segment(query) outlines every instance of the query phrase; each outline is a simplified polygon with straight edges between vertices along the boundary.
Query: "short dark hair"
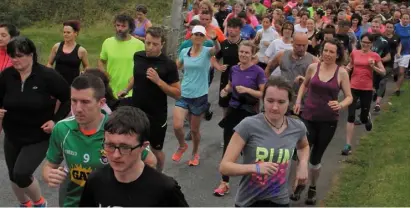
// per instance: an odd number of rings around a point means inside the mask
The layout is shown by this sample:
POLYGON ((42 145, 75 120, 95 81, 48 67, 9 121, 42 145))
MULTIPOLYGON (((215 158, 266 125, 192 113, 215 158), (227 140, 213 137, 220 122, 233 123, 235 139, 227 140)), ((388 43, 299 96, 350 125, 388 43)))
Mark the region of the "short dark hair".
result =
POLYGON ((109 82, 110 82, 108 73, 97 68, 90 68, 86 70, 85 71, 83 75, 91 74, 101 79, 103 82, 105 89, 105 95, 107 105, 113 110, 114 110, 113 108, 117 102, 117 98, 115 98, 113 91, 109 84, 109 82))
POLYGON ((351 24, 352 26, 352 21, 355 19, 359 20, 358 21, 358 26, 361 26, 362 24, 362 19, 361 15, 360 15, 356 13, 354 13, 351 18, 351 24))
POLYGON ((69 21, 65 21, 63 24, 63 26, 68 26, 72 27, 75 32, 79 32, 80 30, 80 22, 77 20, 67 20, 69 21))
POLYGON ((105 98, 105 91, 106 91, 104 83, 102 79, 90 73, 86 73, 79 76, 74 79, 71 85, 71 87, 77 90, 83 90, 91 88, 94 92, 94 98, 97 100, 101 100, 99 99, 105 98))
POLYGON ((245 11, 242 11, 238 13, 237 17, 240 18, 245 18, 246 20, 247 16, 247 15, 245 11))
POLYGON ((11 38, 12 38, 16 37, 20 35, 20 32, 15 25, 8 23, 0 23, 0 28, 5 28, 9 34, 11 38))
POLYGON ((138 135, 137 139, 141 144, 148 140, 149 135, 150 125, 149 120, 146 114, 141 110, 137 108, 130 106, 121 106, 111 114, 108 119, 104 126, 104 131, 112 134, 116 134, 125 135, 123 134, 132 135, 138 135))
POLYGON ((142 12, 143 14, 147 14, 148 10, 146 6, 140 4, 136 6, 136 12, 142 12))
POLYGON ((204 15, 209 15, 211 18, 213 15, 211 11, 202 11, 201 14, 204 15))
POLYGON ((25 37, 21 36, 17 36, 12 39, 11 40, 7 45, 7 53, 11 58, 16 57, 17 52, 18 53, 21 53, 25 55, 28 55, 33 54, 33 63, 37 64, 38 62, 38 57, 35 45, 31 40, 25 37))
POLYGON ((192 26, 201 25, 201 24, 200 20, 196 19, 192 19, 189 24, 189 26, 192 26))
POLYGON ((152 37, 156 38, 160 38, 162 43, 164 43, 166 40, 166 35, 163 29, 159 27, 149 27, 146 32, 146 34, 150 34, 152 37))
POLYGON ((345 54, 344 47, 338 39, 334 38, 330 40, 324 40, 322 44, 321 45, 321 50, 320 54, 324 53, 323 52, 324 47, 326 43, 328 43, 336 46, 337 48, 337 52, 336 50, 337 56, 336 63, 337 65, 341 65, 344 62, 345 58, 345 54))
POLYGON ((321 19, 325 14, 325 12, 321 9, 317 9, 316 12, 316 14, 320 15, 321 19))
POLYGON ((264 100, 268 87, 276 87, 280 89, 285 90, 288 92, 288 98, 291 103, 294 95, 294 91, 292 86, 291 85, 284 77, 280 76, 270 76, 267 81, 264 87, 262 99, 264 100))
POLYGON ((366 37, 372 42, 374 42, 375 38, 376 37, 372 34, 368 32, 367 32, 363 34, 362 34, 360 38, 360 42, 364 37, 366 37))
POLYGON ((227 29, 228 27, 233 28, 242 28, 243 24, 240 18, 230 18, 232 19, 228 20, 227 25, 227 29))
POLYGON ((120 14, 116 16, 115 15, 114 23, 118 22, 123 23, 127 23, 129 27, 129 33, 132 34, 136 27, 134 20, 131 16, 124 14, 120 14))
POLYGON ((285 21, 282 26, 281 29, 281 35, 283 35, 283 31, 286 26, 289 26, 292 31, 292 36, 294 33, 294 24, 289 21, 285 21))

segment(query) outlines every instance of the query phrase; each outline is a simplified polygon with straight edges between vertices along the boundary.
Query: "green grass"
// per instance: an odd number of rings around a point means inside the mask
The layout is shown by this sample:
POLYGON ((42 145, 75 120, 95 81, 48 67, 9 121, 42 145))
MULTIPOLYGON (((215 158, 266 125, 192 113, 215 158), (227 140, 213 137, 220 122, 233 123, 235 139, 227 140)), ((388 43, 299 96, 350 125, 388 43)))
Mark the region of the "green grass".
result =
POLYGON ((410 151, 409 147, 410 143, 410 99, 409 82, 404 87, 404 91, 400 97, 392 96, 390 101, 393 105, 387 105, 383 107, 382 114, 376 118, 372 132, 361 138, 360 144, 351 157, 347 160, 332 189, 321 206, 343 206, 358 207, 370 206, 383 207, 387 206, 394 207, 409 207, 410 199, 410 151))
MULTIPOLYGON (((97 62, 103 41, 107 38, 113 36, 115 32, 114 26, 112 20, 116 14, 95 14, 98 15, 103 15, 102 20, 92 25, 83 25, 77 40, 77 42, 81 45, 88 51, 89 57, 90 67, 97 67, 97 62)), ((46 64, 52 47, 54 44, 63 40, 62 25, 50 24, 49 20, 45 20, 36 23, 31 27, 21 30, 21 34, 33 40, 37 48, 39 55, 39 63, 46 64)), ((147 17, 152 21, 155 26, 163 23, 165 17, 171 15, 171 7, 172 1, 168 0, 152 0, 148 1, 144 0, 133 0, 126 3, 119 13, 126 13, 134 17, 134 9, 136 4, 142 3, 146 5, 149 11, 147 17)), ((91 16, 88 18, 97 18, 91 16)))

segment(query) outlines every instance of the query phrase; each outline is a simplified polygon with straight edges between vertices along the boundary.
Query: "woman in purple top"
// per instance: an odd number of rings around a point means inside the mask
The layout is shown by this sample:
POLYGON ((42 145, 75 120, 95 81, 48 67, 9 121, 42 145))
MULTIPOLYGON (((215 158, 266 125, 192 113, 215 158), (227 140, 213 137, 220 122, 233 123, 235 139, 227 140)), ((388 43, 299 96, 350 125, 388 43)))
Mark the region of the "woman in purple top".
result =
MULTIPOLYGON (((264 70, 257 65, 253 64, 252 59, 253 54, 255 54, 257 49, 255 45, 250 41, 242 41, 239 47, 238 52, 240 64, 232 67, 229 82, 221 92, 221 97, 226 97, 230 92, 232 94, 226 116, 224 118, 219 124, 224 130, 223 136, 224 138, 224 143, 223 156, 234 131, 234 127, 242 121, 246 117, 257 114, 258 106, 266 80, 264 73, 264 70)), ((218 188, 213 191, 216 196, 224 196, 224 194, 229 192, 229 176, 222 175, 222 180, 218 188)))
POLYGON ((132 34, 133 36, 134 37, 142 41, 144 41, 145 40, 146 32, 147 29, 152 26, 152 23, 147 19, 146 15, 148 11, 146 6, 142 5, 137 5, 136 10, 135 28, 132 34))
MULTIPOLYGON (((322 62, 318 63, 314 63, 309 66, 307 70, 304 82, 300 87, 293 113, 300 114, 300 104, 304 94, 308 90, 304 104, 304 109, 301 113, 302 119, 307 129, 308 133, 307 137, 312 150, 309 161, 311 181, 306 202, 309 205, 314 205, 316 202, 316 182, 319 176, 321 165, 321 159, 327 147, 334 135, 337 125, 340 110, 350 105, 353 99, 351 93, 349 77, 347 71, 343 68, 339 68, 344 58, 344 47, 335 39, 323 41, 322 50, 322 62), (340 103, 338 100, 338 94, 341 89, 343 90, 345 97, 340 103)), ((300 184, 296 189, 291 199, 299 200, 301 191, 306 187, 300 184)))

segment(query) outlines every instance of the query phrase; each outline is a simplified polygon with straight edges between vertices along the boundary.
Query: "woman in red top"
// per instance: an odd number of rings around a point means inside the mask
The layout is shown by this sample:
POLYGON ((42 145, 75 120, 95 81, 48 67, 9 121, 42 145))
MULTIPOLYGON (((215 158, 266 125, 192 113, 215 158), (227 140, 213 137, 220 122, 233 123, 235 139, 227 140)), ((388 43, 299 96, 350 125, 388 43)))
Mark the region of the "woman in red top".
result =
POLYGON ((5 24, 0 24, 0 73, 6 68, 12 66, 11 58, 7 55, 6 49, 7 45, 12 38, 18 36, 19 32, 17 28, 13 25, 12 24, 4 23, 5 24))
POLYGON ((342 155, 347 155, 351 153, 351 141, 353 136, 356 106, 357 100, 360 99, 361 103, 361 113, 360 118, 362 123, 364 123, 367 131, 372 130, 372 125, 371 116, 369 112, 373 94, 373 71, 384 76, 386 72, 379 55, 371 50, 374 38, 370 33, 366 33, 361 36, 361 50, 353 50, 351 54, 351 61, 346 68, 348 72, 352 71, 351 76, 351 88, 353 99, 353 103, 349 106, 348 121, 346 128, 346 145, 342 151, 342 155))

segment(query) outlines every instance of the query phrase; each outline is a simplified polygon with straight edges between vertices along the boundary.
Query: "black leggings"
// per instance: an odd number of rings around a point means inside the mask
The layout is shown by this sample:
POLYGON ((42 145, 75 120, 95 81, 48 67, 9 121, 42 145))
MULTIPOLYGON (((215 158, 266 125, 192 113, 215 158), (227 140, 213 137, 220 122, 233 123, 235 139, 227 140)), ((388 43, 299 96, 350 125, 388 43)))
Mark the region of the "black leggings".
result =
POLYGON ((371 104, 373 95, 373 91, 371 90, 361 90, 351 89, 353 98, 353 103, 349 106, 348 111, 348 120, 347 118, 348 123, 354 123, 355 119, 356 104, 358 99, 360 100, 361 106, 361 110, 360 119, 362 123, 366 123, 368 121, 368 117, 371 104))
POLYGON ((335 133, 338 121, 313 121, 303 120, 304 123, 307 129, 307 136, 311 150, 310 159, 310 164, 315 166, 316 165, 320 164, 321 162, 322 157, 328 145, 331 141, 335 133))
POLYGON ((49 144, 48 140, 33 144, 23 145, 17 144, 10 141, 12 139, 8 139, 6 134, 4 142, 4 150, 6 163, 8 170, 9 175, 9 179, 16 184, 19 188, 25 188, 31 185, 33 181, 33 174, 37 168, 41 163, 45 157, 49 144))
MULTIPOLYGON (((223 136, 224 140, 223 155, 223 157, 225 153, 228 145, 234 133, 234 128, 245 118, 249 116, 255 115, 257 113, 252 113, 242 109, 236 109, 229 107, 227 111, 227 115, 226 116, 219 124, 223 129, 223 136)), ((229 176, 222 175, 222 180, 225 182, 229 182, 229 176)))

